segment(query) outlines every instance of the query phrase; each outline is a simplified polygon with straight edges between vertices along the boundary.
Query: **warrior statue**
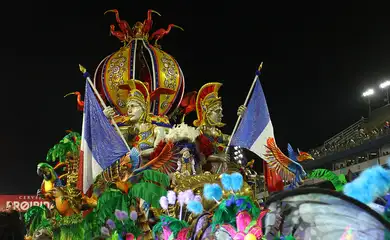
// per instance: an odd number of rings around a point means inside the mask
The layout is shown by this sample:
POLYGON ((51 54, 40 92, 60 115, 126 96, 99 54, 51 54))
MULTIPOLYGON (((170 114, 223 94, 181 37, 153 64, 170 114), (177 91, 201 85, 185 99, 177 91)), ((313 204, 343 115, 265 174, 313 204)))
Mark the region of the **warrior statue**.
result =
MULTIPOLYGON (((158 126, 152 123, 150 111, 150 102, 159 94, 149 93, 147 86, 143 82, 136 80, 131 80, 120 86, 121 89, 127 91, 127 99, 126 103, 127 107, 127 116, 114 117, 116 121, 123 124, 120 128, 122 134, 128 142, 129 146, 137 147, 140 151, 141 155, 144 160, 147 160, 154 149, 164 138, 169 128, 158 126)), ((111 107, 107 107, 104 112, 107 117, 111 117, 115 114, 113 109, 111 107)))
MULTIPOLYGON (((213 82, 206 84, 199 90, 196 101, 196 110, 198 119, 194 121, 194 125, 198 128, 201 134, 199 138, 200 144, 200 150, 206 158, 207 165, 212 168, 211 171, 216 172, 226 171, 226 160, 227 162, 225 151, 228 144, 230 136, 222 133, 219 128, 225 125, 222 121, 223 113, 221 97, 218 96, 218 91, 222 85, 221 83, 213 82), (207 145, 211 146, 208 149, 207 145)), ((238 115, 242 115, 245 110, 245 107, 241 106, 238 111, 238 115)))

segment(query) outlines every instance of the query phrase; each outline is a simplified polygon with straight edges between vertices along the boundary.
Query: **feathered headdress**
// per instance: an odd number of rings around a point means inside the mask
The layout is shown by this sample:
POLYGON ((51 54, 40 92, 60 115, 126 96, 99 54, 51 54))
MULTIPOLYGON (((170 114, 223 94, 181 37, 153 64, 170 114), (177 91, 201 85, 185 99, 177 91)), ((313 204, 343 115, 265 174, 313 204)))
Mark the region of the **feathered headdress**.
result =
POLYGON ((166 139, 170 140, 174 142, 184 141, 195 142, 196 139, 200 134, 199 130, 186 124, 184 123, 180 123, 182 124, 176 125, 170 129, 168 134, 166 135, 166 139))

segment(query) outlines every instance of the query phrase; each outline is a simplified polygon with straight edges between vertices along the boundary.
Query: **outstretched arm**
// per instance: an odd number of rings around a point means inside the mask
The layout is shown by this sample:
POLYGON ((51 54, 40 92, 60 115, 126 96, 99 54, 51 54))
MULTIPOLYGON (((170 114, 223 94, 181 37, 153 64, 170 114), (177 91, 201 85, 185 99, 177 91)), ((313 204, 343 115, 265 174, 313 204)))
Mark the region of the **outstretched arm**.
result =
POLYGON ((148 149, 144 150, 141 152, 141 156, 145 159, 150 160, 148 159, 151 153, 153 152, 160 142, 164 140, 166 135, 165 130, 163 127, 155 127, 154 132, 155 139, 153 144, 153 148, 148 149))
POLYGON ((176 170, 178 172, 180 172, 181 168, 181 162, 180 158, 178 162, 177 160, 177 166, 178 166, 176 170))

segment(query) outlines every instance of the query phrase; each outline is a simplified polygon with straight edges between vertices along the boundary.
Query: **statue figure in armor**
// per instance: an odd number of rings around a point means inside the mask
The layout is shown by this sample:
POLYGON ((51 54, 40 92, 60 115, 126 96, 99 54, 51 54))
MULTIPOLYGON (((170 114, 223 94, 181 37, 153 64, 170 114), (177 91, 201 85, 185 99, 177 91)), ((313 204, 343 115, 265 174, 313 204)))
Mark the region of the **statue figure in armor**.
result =
MULTIPOLYGON (((222 121, 223 114, 222 113, 222 103, 221 99, 218 95, 218 91, 222 84, 214 82, 205 84, 199 91, 196 100, 196 110, 198 119, 194 121, 194 126, 197 127, 200 132, 199 140, 200 142, 199 147, 205 158, 203 161, 203 166, 209 166, 203 169, 207 171, 217 172, 218 168, 226 168, 226 156, 224 152, 229 140, 229 136, 223 133, 218 129, 226 125, 222 121)), ((223 171, 224 169, 219 169, 223 171)))
MULTIPOLYGON (((127 108, 127 117, 119 116, 115 121, 124 123, 120 128, 122 134, 128 142, 129 146, 137 147, 140 151, 143 161, 149 160, 149 156, 153 152, 155 147, 165 138, 168 128, 158 126, 152 123, 151 118, 150 107, 151 97, 147 87, 143 82, 136 80, 129 80, 119 88, 128 92, 126 104, 127 108)), ((111 107, 107 107, 104 111, 106 116, 112 116, 114 111, 111 107)))
MULTIPOLYGON (((230 136, 222 133, 219 128, 223 127, 225 125, 222 121, 223 114, 222 101, 218 94, 218 92, 222 84, 217 82, 213 82, 203 85, 199 91, 196 100, 196 104, 197 120, 194 121, 194 126, 197 127, 201 134, 198 138, 198 144, 201 152, 205 158, 203 162, 204 170, 213 172, 214 173, 227 171, 227 157, 225 153, 227 145, 228 145, 230 136)), ((238 115, 242 115, 246 109, 244 106, 240 106, 237 113, 238 115)))
POLYGON ((224 135, 218 128, 222 127, 225 125, 222 121, 222 103, 221 99, 218 95, 218 91, 222 84, 220 83, 206 83, 200 90, 197 97, 196 102, 196 107, 197 115, 198 119, 194 121, 194 125, 199 128, 201 132, 221 144, 228 142, 228 135, 224 135))

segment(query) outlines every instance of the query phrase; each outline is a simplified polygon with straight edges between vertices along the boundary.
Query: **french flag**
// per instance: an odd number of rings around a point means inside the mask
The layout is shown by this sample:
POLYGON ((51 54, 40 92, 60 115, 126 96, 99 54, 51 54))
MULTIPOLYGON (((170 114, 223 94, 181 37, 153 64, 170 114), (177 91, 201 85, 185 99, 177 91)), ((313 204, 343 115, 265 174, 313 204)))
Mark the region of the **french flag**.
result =
MULTIPOLYGON (((267 138, 274 138, 274 131, 264 93, 260 82, 258 76, 256 76, 253 90, 248 104, 239 126, 232 137, 230 145, 243 147, 249 149, 263 159, 267 151, 267 138)), ((267 162, 263 160, 263 170, 268 192, 276 192, 284 190, 284 185, 281 177, 274 170, 269 167, 267 162)))
POLYGON ((86 83, 84 105, 84 109, 82 129, 82 135, 80 151, 80 157, 78 185, 79 189, 86 193, 94 182, 95 178, 105 169, 112 165, 116 161, 125 155, 128 151, 127 147, 119 135, 104 114, 87 80, 86 83))
POLYGON ((255 81, 255 85, 252 92, 251 97, 248 104, 239 126, 236 131, 232 137, 230 145, 243 147, 248 149, 255 153, 263 159, 267 149, 266 147, 267 143, 267 139, 271 137, 274 138, 274 132, 264 93, 260 82, 257 75, 254 81, 255 81))

